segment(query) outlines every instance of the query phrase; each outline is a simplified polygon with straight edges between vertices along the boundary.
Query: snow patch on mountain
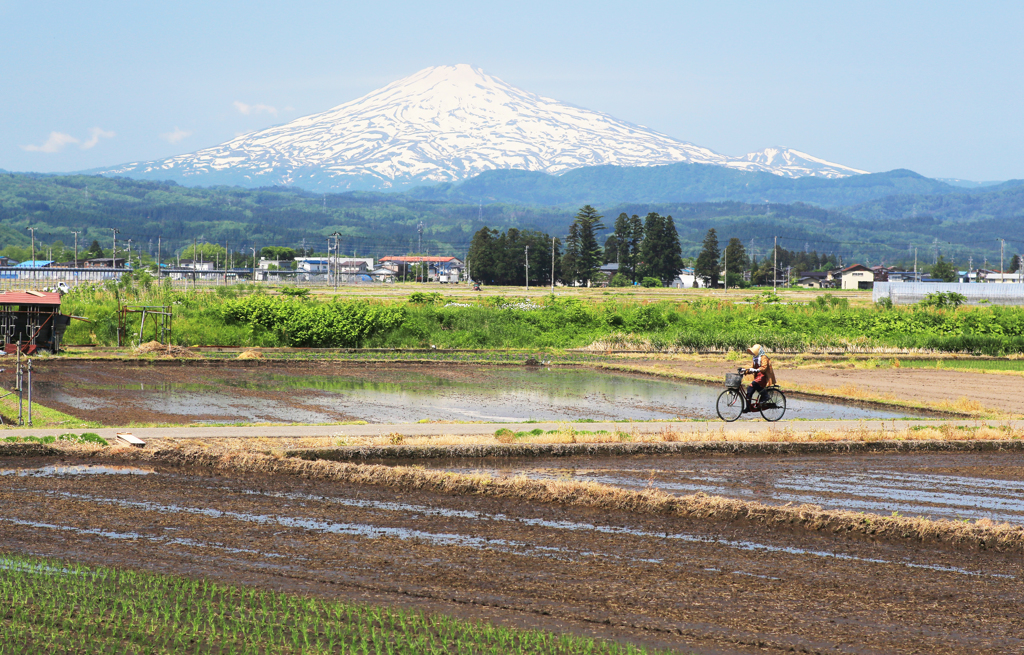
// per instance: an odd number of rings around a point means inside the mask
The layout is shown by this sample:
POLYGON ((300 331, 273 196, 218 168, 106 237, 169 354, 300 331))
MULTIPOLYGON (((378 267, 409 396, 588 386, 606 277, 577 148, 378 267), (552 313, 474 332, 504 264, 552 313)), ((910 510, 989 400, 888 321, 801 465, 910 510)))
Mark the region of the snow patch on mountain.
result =
POLYGON ((863 172, 793 150, 772 148, 740 157, 730 157, 612 117, 524 91, 468 65, 431 67, 333 109, 238 137, 221 145, 162 160, 131 163, 101 172, 106 174, 175 179, 196 185, 225 182, 255 186, 285 184, 317 189, 382 188, 419 183, 459 181, 493 169, 519 169, 557 174, 573 169, 595 165, 646 166, 683 162, 709 164, 795 177, 805 176, 842 177, 863 172))

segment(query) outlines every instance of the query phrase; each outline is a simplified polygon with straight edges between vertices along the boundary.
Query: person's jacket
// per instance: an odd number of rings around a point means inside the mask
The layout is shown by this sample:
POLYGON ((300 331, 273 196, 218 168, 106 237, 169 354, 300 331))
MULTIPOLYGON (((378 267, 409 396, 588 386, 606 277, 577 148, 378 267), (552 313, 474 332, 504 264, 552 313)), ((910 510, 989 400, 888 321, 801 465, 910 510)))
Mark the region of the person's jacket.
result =
POLYGON ((754 365, 751 370, 755 370, 753 382, 760 386, 769 386, 777 384, 777 380, 772 367, 770 360, 767 355, 760 355, 760 366, 754 365))

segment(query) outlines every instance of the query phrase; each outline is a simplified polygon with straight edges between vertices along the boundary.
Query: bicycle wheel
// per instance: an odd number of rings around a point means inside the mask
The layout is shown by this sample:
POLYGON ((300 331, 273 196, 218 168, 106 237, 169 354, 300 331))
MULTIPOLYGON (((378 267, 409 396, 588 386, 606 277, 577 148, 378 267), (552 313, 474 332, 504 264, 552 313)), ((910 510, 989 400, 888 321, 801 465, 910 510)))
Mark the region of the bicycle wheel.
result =
POLYGON ((780 420, 783 416, 786 410, 786 399, 782 391, 774 387, 762 391, 759 396, 759 406, 760 412, 764 419, 770 422, 774 422, 780 420))
POLYGON ((739 390, 730 388, 722 392, 718 398, 716 407, 718 415, 721 419, 727 422, 731 422, 737 420, 740 416, 744 407, 744 398, 739 390))

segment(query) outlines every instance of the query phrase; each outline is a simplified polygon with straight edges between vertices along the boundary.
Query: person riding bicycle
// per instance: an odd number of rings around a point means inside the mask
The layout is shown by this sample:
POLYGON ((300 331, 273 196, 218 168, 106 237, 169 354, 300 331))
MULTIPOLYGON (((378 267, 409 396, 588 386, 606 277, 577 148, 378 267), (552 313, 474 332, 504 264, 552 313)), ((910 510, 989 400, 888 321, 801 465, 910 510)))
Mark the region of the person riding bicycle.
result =
POLYGON ((752 405, 755 392, 760 391, 768 386, 778 384, 770 361, 762 345, 756 344, 747 349, 747 352, 753 356, 752 367, 744 372, 755 376, 746 391, 747 407, 742 410, 743 412, 754 411, 752 405))

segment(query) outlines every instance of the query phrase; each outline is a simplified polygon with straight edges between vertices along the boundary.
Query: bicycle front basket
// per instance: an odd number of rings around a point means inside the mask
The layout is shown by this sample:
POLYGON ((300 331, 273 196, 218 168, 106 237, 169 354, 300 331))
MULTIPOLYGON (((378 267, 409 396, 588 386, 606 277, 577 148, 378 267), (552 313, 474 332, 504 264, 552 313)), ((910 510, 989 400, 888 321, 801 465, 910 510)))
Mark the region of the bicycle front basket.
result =
POLYGON ((725 379, 725 386, 729 388, 737 388, 742 386, 742 382, 743 376, 737 373, 727 373, 725 379))

